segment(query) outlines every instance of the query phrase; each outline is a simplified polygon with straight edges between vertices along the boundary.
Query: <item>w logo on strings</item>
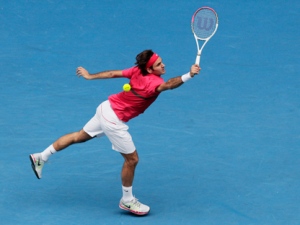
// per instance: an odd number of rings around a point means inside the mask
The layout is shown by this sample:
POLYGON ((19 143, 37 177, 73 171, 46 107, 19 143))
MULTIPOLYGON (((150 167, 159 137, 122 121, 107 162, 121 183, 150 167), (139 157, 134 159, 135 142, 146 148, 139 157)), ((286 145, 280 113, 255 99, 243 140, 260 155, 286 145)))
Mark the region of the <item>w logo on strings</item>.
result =
POLYGON ((211 18, 206 18, 198 17, 197 25, 198 29, 203 30, 203 29, 207 31, 211 30, 213 28, 214 24, 215 24, 213 19, 211 18))

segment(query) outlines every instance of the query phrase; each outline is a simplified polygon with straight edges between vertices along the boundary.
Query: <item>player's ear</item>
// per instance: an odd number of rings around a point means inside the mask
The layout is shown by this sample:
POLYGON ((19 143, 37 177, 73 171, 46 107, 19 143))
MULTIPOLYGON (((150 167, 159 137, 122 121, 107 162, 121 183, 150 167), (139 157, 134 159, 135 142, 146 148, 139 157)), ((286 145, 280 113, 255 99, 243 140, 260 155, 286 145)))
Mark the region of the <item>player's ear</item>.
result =
POLYGON ((148 73, 152 73, 153 71, 153 69, 151 67, 146 69, 148 73))

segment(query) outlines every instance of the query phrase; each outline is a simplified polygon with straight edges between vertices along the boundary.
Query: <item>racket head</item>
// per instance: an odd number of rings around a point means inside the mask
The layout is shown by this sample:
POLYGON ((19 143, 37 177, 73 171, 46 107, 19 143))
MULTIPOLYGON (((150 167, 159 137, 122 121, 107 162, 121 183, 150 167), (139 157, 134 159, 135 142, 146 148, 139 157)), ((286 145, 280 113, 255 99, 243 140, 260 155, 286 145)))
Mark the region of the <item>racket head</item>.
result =
POLYGON ((201 40, 206 40, 213 36, 217 29, 218 25, 218 17, 216 11, 209 7, 201 7, 193 14, 191 24, 192 32, 194 33, 195 37, 201 40))

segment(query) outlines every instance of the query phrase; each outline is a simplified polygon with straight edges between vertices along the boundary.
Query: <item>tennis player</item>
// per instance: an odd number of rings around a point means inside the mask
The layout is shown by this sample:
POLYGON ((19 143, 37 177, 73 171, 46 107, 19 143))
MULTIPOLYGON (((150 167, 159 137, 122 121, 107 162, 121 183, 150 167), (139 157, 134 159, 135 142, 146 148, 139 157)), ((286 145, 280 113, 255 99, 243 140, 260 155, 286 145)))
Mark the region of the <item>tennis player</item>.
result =
POLYGON ((135 169, 139 160, 137 151, 131 136, 128 130, 129 128, 126 122, 144 112, 156 99, 163 91, 176 88, 192 78, 201 71, 198 65, 192 65, 189 73, 176 77, 172 78, 165 82, 161 76, 165 73, 165 66, 163 63, 162 58, 151 50, 145 50, 136 56, 136 61, 135 66, 128 69, 107 71, 91 74, 84 67, 78 67, 76 72, 79 77, 83 77, 88 80, 114 78, 127 78, 130 80, 131 90, 127 92, 123 91, 109 96, 107 100, 101 103, 98 107, 95 114, 80 131, 67 134, 61 137, 43 151, 39 153, 31 154, 30 158, 33 170, 38 179, 42 178, 42 168, 52 154, 62 150, 73 144, 87 141, 95 137, 99 137, 106 135, 112 144, 112 149, 120 153, 124 157, 124 162, 121 173, 123 195, 118 206, 122 209, 138 215, 145 215, 150 211, 150 207, 141 203, 132 195, 132 187, 135 169))

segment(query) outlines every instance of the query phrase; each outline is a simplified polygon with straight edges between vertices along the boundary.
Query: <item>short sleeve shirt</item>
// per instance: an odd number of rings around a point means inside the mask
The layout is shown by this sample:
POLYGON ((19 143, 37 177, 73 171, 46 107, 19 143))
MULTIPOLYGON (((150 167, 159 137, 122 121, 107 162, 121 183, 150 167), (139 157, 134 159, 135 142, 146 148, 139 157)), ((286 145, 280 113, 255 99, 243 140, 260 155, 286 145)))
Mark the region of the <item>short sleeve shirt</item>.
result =
POLYGON ((165 81, 158 75, 152 74, 148 74, 143 76, 139 68, 135 66, 131 68, 123 70, 122 73, 124 77, 130 79, 131 91, 127 92, 124 91, 119 93, 115 94, 109 96, 109 100, 112 108, 120 120, 126 122, 144 112, 156 99, 160 93, 156 90, 158 86, 162 84, 165 81))

